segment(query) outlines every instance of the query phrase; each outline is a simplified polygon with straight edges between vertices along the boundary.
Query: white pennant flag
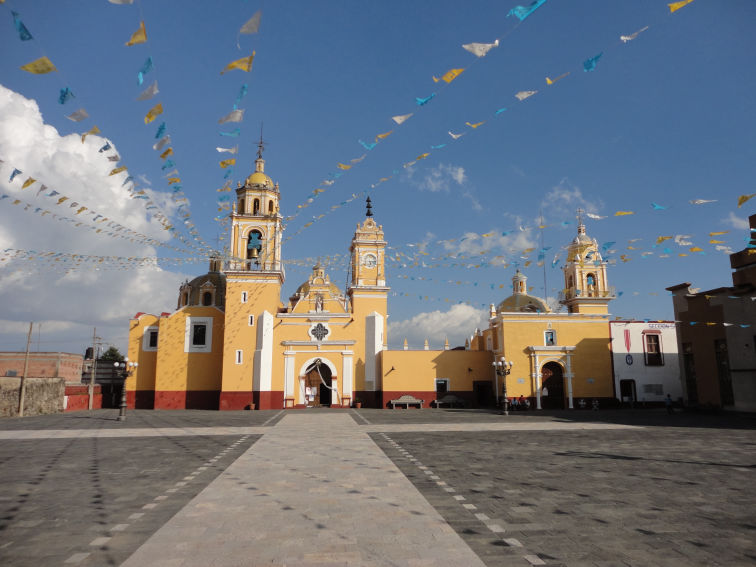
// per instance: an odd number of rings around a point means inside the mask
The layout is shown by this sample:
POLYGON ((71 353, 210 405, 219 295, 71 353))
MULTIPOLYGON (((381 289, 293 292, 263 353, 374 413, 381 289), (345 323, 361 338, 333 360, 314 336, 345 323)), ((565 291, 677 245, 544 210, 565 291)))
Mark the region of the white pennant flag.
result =
POLYGON ((118 5, 132 5, 134 0, 109 0, 110 3, 118 5))
POLYGON ((592 219, 599 220, 605 219, 608 217, 604 216, 601 216, 597 214, 591 213, 585 213, 586 215, 587 216, 592 219))
POLYGON ((690 200, 690 203, 695 205, 699 205, 709 203, 717 202, 717 200, 696 199, 695 199, 694 200, 690 200))
POLYGON ((232 148, 228 148, 216 147, 216 149, 219 153, 222 152, 227 152, 232 154, 236 154, 238 151, 238 146, 236 146, 232 148))
POLYGON ((155 144, 153 145, 153 149, 158 151, 162 150, 162 148, 171 143, 171 135, 167 135, 162 138, 155 144))
POLYGON ((393 116, 392 118, 397 124, 401 124, 410 118, 413 114, 414 113, 409 113, 411 114, 393 116))
POLYGON ((515 96, 518 100, 522 101, 532 96, 538 92, 539 91, 519 91, 515 96))
POLYGON ((221 124, 229 122, 241 122, 243 119, 244 109, 236 109, 220 119, 219 119, 218 123, 221 124))
POLYGON ((465 133, 456 134, 450 131, 448 131, 448 134, 455 140, 463 136, 465 133))
POLYGON ((482 57, 486 55, 491 49, 499 45, 499 39, 492 43, 473 43, 461 45, 464 49, 478 57, 482 57))
POLYGON ((620 40, 624 43, 627 43, 637 38, 639 34, 645 31, 650 27, 646 26, 630 35, 624 35, 620 36, 620 40))
POLYGON ((143 100, 147 100, 152 98, 159 92, 157 80, 156 80, 139 95, 136 100, 142 101, 143 100))
POLYGON ((261 11, 258 11, 243 25, 239 32, 241 34, 254 34, 259 31, 261 16, 261 11))
POLYGON ((65 117, 75 122, 79 122, 89 117, 89 116, 85 109, 82 108, 65 117))

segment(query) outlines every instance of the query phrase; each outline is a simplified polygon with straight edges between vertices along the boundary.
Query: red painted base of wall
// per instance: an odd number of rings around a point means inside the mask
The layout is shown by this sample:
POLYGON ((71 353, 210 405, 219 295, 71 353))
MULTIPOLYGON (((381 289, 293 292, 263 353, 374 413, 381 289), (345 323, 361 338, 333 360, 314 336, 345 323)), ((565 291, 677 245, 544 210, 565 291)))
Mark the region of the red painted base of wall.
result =
POLYGON ((353 405, 358 398, 361 402, 363 408, 378 408, 382 407, 381 396, 381 391, 358 391, 354 390, 352 397, 353 405))
POLYGON ((260 391, 262 392, 255 391, 253 394, 253 399, 257 409, 261 410, 272 409, 282 409, 284 406, 284 395, 283 391, 260 391))
POLYGON ((221 410, 243 410, 248 409, 253 398, 251 392, 220 392, 219 404, 218 409, 221 410))
POLYGON ((219 391, 156 391, 154 394, 154 409, 217 409, 219 406, 219 391))
POLYGON ((138 390, 140 391, 127 391, 127 409, 155 409, 155 391, 138 390))
MULTIPOLYGON (((89 404, 88 386, 80 386, 66 386, 64 395, 67 397, 66 412, 72 411, 89 410, 89 404)), ((93 390, 94 394, 93 399, 93 409, 102 409, 102 398, 100 385, 95 385, 93 390)))
MULTIPOLYGON (((408 391, 405 390, 401 391, 382 391, 382 407, 387 408, 391 408, 390 400, 399 398, 403 395, 410 395, 418 399, 424 400, 422 407, 427 408, 431 407, 430 402, 436 399, 437 396, 435 391, 408 391)), ((417 406, 410 406, 411 409, 417 406)))

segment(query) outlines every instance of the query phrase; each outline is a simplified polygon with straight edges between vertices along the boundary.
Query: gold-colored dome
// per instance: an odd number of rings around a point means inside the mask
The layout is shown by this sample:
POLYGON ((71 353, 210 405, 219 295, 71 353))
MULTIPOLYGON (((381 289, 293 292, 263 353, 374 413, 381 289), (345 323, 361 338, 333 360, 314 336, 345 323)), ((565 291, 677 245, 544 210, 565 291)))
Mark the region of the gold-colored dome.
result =
POLYGON ((245 181, 245 185, 249 186, 254 185, 259 185, 271 188, 275 187, 271 177, 260 171, 256 171, 247 177, 245 181))

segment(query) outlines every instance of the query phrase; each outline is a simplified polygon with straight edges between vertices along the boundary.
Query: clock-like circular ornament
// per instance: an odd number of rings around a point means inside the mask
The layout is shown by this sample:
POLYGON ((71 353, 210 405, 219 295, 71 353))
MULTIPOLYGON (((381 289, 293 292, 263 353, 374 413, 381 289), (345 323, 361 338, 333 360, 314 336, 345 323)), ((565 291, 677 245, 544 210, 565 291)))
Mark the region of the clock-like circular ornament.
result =
POLYGON ((366 254, 363 258, 363 265, 367 267, 368 268, 373 268, 375 267, 377 263, 377 259, 375 255, 371 254, 366 254))

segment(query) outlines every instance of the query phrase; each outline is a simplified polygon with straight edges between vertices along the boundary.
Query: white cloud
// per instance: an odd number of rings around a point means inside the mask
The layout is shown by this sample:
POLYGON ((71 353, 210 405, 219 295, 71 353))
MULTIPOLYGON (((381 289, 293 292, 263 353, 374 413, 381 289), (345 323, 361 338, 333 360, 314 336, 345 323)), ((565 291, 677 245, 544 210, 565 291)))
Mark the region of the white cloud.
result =
MULTIPOLYGON (((132 199, 122 184, 125 174, 108 175, 115 165, 106 158, 111 152, 98 152, 106 142, 104 137, 89 135, 83 144, 78 134, 62 136, 52 126, 45 124, 36 102, 0 85, 0 194, 10 195, 0 202, 0 252, 6 248, 118 257, 155 257, 153 247, 105 235, 107 222, 97 225, 104 229, 100 234, 85 227, 93 225, 91 215, 76 216, 69 203, 76 202, 128 228, 158 240, 168 241, 169 236, 160 224, 145 211, 145 201, 132 199), (35 207, 82 221, 83 227, 34 213, 35 207), (29 176, 38 181, 26 190, 20 188, 29 176), (9 183, 9 177, 14 167, 24 172, 9 183), (11 205, 16 198, 31 205, 26 212, 23 205, 11 205), (69 196, 69 202, 57 205, 59 196, 69 196), (45 196, 51 189, 60 192, 55 198, 45 196), (42 183, 50 189, 37 195, 42 183)), ((111 264, 98 269, 94 265, 66 273, 60 266, 38 257, 34 260, 11 260, 0 263, 0 303, 7 328, 27 327, 29 321, 42 322, 42 343, 49 350, 81 351, 88 341, 71 329, 98 327, 98 334, 107 340, 106 332, 124 338, 128 330, 128 320, 136 310, 159 312, 174 307, 179 285, 186 275, 153 268, 117 269, 111 264)), ((149 191, 157 203, 171 210, 166 194, 149 191)), ((4 339, 1 348, 18 348, 15 337, 12 346, 4 339)), ((114 141, 109 139, 113 153, 117 153, 114 141)))
POLYGON ((477 309, 467 304, 454 304, 446 313, 438 310, 418 314, 411 318, 403 321, 390 322, 388 329, 391 344, 396 348, 403 343, 406 337, 410 349, 419 349, 423 347, 424 342, 427 338, 431 349, 439 349, 443 347, 444 341, 448 338, 450 347, 463 346, 466 340, 474 333, 475 329, 487 327, 488 313, 487 309, 477 309))
MULTIPOLYGON (((453 184, 463 186, 467 180, 464 167, 447 164, 440 164, 435 167, 426 170, 424 177, 420 181, 415 180, 414 183, 419 189, 432 192, 449 192, 453 184)), ((414 179, 415 170, 409 172, 410 180, 414 179)))
POLYGON ((574 217, 575 212, 578 207, 588 212, 597 213, 604 204, 600 201, 590 201, 584 197, 580 188, 570 183, 568 179, 564 178, 547 194, 542 203, 545 211, 563 220, 565 215, 574 217))
POLYGON ((748 231, 750 229, 750 225, 748 219, 739 217, 735 213, 731 211, 728 217, 723 220, 735 229, 744 230, 748 231))

